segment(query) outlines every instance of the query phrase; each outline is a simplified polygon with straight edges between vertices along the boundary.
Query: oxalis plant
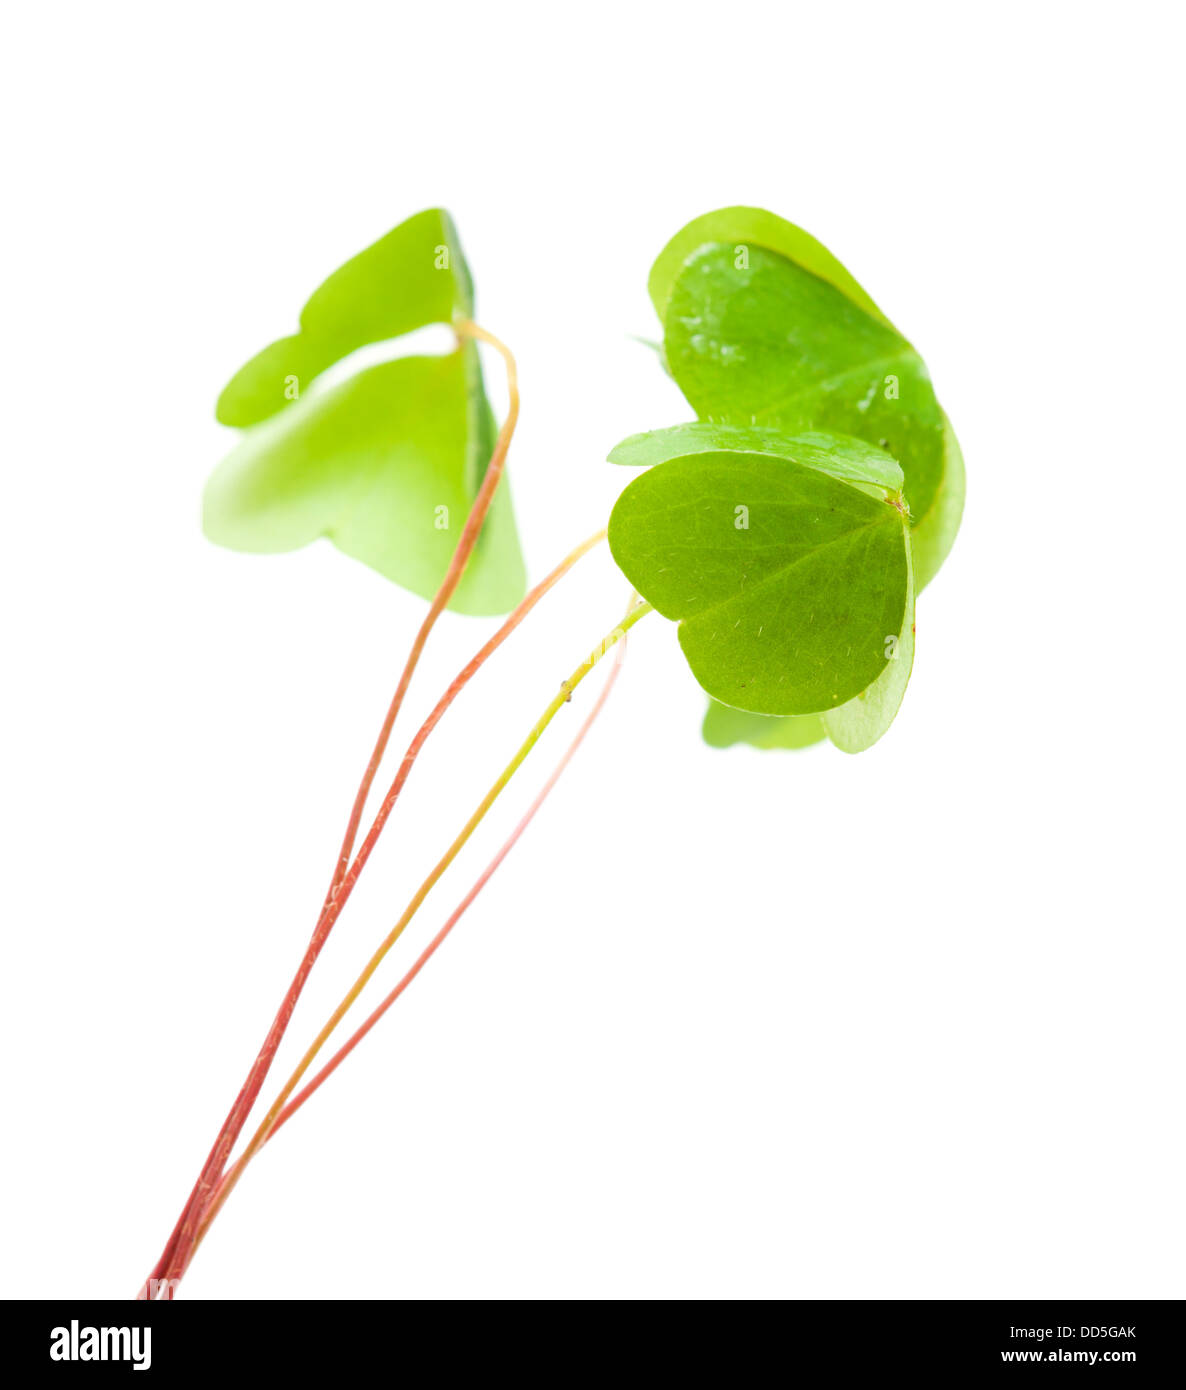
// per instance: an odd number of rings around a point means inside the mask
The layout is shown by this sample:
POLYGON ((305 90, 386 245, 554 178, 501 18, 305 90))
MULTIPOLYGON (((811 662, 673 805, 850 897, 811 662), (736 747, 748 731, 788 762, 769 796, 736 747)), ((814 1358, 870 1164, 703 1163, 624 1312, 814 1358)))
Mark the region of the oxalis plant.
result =
POLYGON ((944 562, 959 525, 964 493, 962 456, 921 357, 843 266, 812 236, 769 212, 736 206, 699 217, 672 237, 651 268, 648 290, 662 326, 661 362, 685 395, 694 420, 630 436, 608 455, 631 474, 604 529, 584 540, 529 590, 503 475, 520 405, 514 359, 505 345, 475 322, 472 281, 450 216, 436 208, 411 218, 333 273, 303 306, 297 331, 266 346, 234 375, 218 399, 217 419, 242 433, 206 487, 203 525, 212 541, 240 551, 284 553, 323 537, 382 576, 429 600, 359 787, 305 954, 140 1297, 172 1297, 208 1229, 248 1165, 391 1007, 451 930, 534 816, 603 704, 621 662, 626 632, 652 612, 674 622, 690 671, 709 697, 702 733, 708 744, 796 750, 826 739, 848 754, 866 750, 886 733, 903 699, 914 659, 916 598, 944 562), (306 980, 370 857, 425 742, 471 677, 585 553, 605 540, 633 592, 623 614, 573 668, 317 1035, 234 1159, 306 980), (611 649, 610 674, 567 751, 518 825, 402 980, 336 1050, 326 1051, 367 982, 551 722, 611 649), (467 615, 510 615, 453 680, 409 743, 364 835, 364 813, 410 682, 431 632, 445 608, 467 615), (395 357, 322 388, 320 375, 358 350, 439 322, 453 326, 456 346, 442 355, 395 357), (493 347, 505 365, 509 405, 499 426, 486 397, 478 344, 493 347))

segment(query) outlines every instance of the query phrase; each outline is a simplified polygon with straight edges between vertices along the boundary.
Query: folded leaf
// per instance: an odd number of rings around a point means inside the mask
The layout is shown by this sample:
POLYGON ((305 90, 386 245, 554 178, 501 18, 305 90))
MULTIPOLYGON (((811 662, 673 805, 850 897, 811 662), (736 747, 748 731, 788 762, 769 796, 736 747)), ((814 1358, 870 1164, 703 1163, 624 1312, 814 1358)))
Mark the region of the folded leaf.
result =
POLYGON ((910 577, 905 518, 897 506, 791 459, 717 451, 673 459, 653 467, 625 488, 611 515, 608 540, 615 559, 635 588, 661 613, 680 622, 679 638, 694 675, 710 695, 730 706, 763 714, 807 714, 836 708, 870 686, 884 671, 887 639, 902 633, 910 577))
MULTIPOLYGON (((292 550, 325 535, 346 553, 421 596, 431 597, 440 585, 480 481, 470 448, 476 426, 488 450, 492 424, 470 423, 474 405, 468 355, 461 351, 438 357, 408 357, 376 365, 322 393, 314 393, 249 432, 209 479, 204 501, 204 528, 209 538, 232 549, 266 553, 292 550)), ((489 614, 507 611, 523 596, 525 577, 505 482, 496 494, 476 548, 450 606, 463 613, 489 614)))
POLYGON ((677 458, 721 450, 795 459, 799 463, 845 481, 868 484, 895 494, 900 493, 904 482, 901 467, 886 452, 852 437, 816 432, 792 436, 773 429, 695 422, 627 437, 610 452, 608 461, 625 466, 650 466, 677 458))
MULTIPOLYGON (((299 333, 270 344, 236 373, 218 401, 218 419, 248 432, 210 481, 204 506, 207 536, 231 548, 262 552, 290 550, 322 535, 394 581, 427 598, 436 594, 493 452, 497 429, 485 392, 477 346, 469 337, 447 358, 409 358, 372 368, 328 391, 316 380, 323 371, 364 346, 394 338, 431 323, 473 314, 473 285, 451 218, 440 208, 413 216, 333 273, 312 295, 301 312, 299 333)), ((525 588, 524 570, 504 481, 449 608, 478 615, 505 612, 519 601, 525 588)))
POLYGON ((472 281, 451 218, 443 209, 430 209, 413 216, 336 270, 311 296, 301 311, 299 332, 270 344, 243 366, 223 390, 215 410, 220 423, 242 428, 266 419, 298 399, 322 371, 363 346, 395 338, 432 323, 449 323, 457 316, 470 317, 473 307, 472 281))

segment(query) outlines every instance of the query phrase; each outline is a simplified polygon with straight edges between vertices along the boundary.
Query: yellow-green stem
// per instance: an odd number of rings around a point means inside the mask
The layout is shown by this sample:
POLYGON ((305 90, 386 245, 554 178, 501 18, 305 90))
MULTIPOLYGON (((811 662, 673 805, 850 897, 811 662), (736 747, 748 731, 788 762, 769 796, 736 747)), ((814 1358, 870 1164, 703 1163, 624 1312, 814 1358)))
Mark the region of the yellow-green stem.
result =
POLYGON ((634 624, 653 609, 649 603, 642 603, 633 608, 571 673, 484 797, 441 859, 416 891, 401 917, 373 955, 318 1035, 278 1095, 227 1178, 211 1202, 185 1265, 251 1160, 259 1150, 296 1086, 431 891, 534 747, 549 724, 583 680, 634 624))

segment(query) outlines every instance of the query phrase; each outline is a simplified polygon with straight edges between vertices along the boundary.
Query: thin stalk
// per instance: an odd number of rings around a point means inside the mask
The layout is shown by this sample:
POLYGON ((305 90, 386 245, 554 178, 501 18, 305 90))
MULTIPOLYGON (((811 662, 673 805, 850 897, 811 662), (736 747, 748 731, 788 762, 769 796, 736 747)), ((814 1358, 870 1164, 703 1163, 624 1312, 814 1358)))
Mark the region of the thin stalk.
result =
MULTIPOLYGON (((534 588, 457 676, 422 725, 407 750, 374 821, 337 893, 323 905, 319 919, 301 962, 254 1063, 162 1256, 138 1296, 152 1297, 153 1280, 168 1292, 167 1277, 186 1225, 198 1202, 204 1205, 222 1173, 228 1156, 251 1108, 259 1094, 306 981, 321 950, 369 858, 423 746, 452 702, 481 666, 526 617, 539 601, 587 552, 605 538, 604 530, 584 540, 534 588)), ((197 1228, 193 1220, 189 1235, 197 1228)))
POLYGON ((141 1290, 139 1298, 152 1297, 153 1280, 168 1293, 167 1276, 187 1220, 199 1200, 204 1206, 217 1181, 248 1113, 258 1096, 310 971, 373 850, 424 743, 460 691, 551 588, 568 572, 583 555, 604 539, 604 530, 582 541, 541 583, 534 587, 504 623, 455 678, 422 725, 406 751, 397 774, 347 876, 336 895, 325 902, 306 951, 267 1036, 193 1192, 156 1267, 141 1290))
POLYGON ((165 1248, 138 1297, 149 1297, 152 1284, 165 1274, 178 1246, 192 1239, 197 1213, 217 1180, 262 1086, 308 975, 337 916, 323 929, 326 911, 337 898, 348 869, 362 814, 404 698, 433 627, 454 593, 463 574, 504 471, 506 458, 519 414, 517 366, 511 350, 495 336, 467 319, 453 325, 459 338, 468 337, 491 345, 502 357, 507 373, 508 407, 488 465, 443 580, 415 638, 354 801, 342 845, 320 917, 301 966, 214 1145, 165 1248))
MULTIPOLYGON (((582 725, 532 803, 510 835, 441 928, 395 987, 350 1038, 301 1090, 288 1101, 277 1117, 264 1142, 270 1142, 283 1125, 301 1108, 369 1033, 420 973, 483 889, 517 843, 548 797, 604 707, 618 677, 628 642, 624 638, 617 646, 611 671, 582 725)), ((222 1183, 226 1183, 242 1164, 241 1158, 225 1173, 222 1183)), ((209 1223, 207 1219, 201 1223, 195 1249, 201 1242, 209 1223)))
MULTIPOLYGON (((571 699, 571 695, 604 655, 624 637, 626 632, 653 608, 648 602, 636 605, 573 671, 535 724, 440 860, 416 891, 401 917, 373 955, 308 1049, 251 1138, 240 1159, 215 1192, 206 1209, 203 1225, 209 1227, 249 1163, 268 1137, 279 1116, 302 1077, 424 901, 538 741, 559 710, 571 699)), ((181 1279, 197 1246, 193 1241, 168 1270, 169 1277, 181 1279)))
POLYGON ((442 583, 417 633, 354 801, 326 900, 333 897, 346 874, 366 802, 386 749, 392 729, 431 631, 455 591, 470 557, 505 468, 506 458, 519 414, 520 402, 516 362, 508 347, 493 335, 470 321, 464 320, 454 324, 458 337, 469 337, 492 346, 503 358, 507 376, 508 407, 486 471, 442 583))

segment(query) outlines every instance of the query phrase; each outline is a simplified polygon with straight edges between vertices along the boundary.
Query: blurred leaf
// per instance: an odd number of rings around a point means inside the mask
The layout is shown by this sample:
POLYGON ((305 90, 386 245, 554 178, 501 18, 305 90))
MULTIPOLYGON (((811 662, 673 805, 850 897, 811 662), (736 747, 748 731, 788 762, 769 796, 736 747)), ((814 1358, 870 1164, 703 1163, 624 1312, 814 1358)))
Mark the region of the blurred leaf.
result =
POLYGON ((470 317, 473 309, 472 281, 451 218, 443 209, 430 209, 413 216, 335 271, 311 296, 301 311, 299 332, 270 344, 243 366, 222 391, 216 411, 219 422, 242 429, 272 416, 303 394, 321 372, 363 346, 394 338, 432 323, 450 323, 454 317, 470 317))
MULTIPOLYGON (((326 391, 316 377, 363 346, 395 338, 431 323, 473 314, 473 284, 451 220, 443 210, 433 208, 412 217, 333 273, 312 295, 301 312, 299 333, 271 344, 242 367, 221 394, 216 414, 223 423, 247 429, 242 440, 214 474, 206 491, 204 525, 209 538, 230 548, 265 553, 295 549, 320 536, 422 597, 436 594, 491 457, 498 429, 485 393, 477 346, 469 338, 447 357, 408 357, 371 368, 326 391)), ((473 614, 504 613, 523 597, 525 578, 507 487, 503 482, 449 608, 473 614)))
MULTIPOLYGON (((324 535, 345 552, 422 597, 431 597, 440 585, 476 490, 477 478, 471 450, 472 385, 464 351, 438 357, 408 357, 376 365, 325 392, 311 394, 249 432, 209 479, 204 502, 204 528, 209 538, 232 549, 268 553, 292 550, 324 535)), ((450 606, 468 614, 502 613, 522 597, 525 579, 505 482, 496 495, 476 548, 450 606)), ((484 448, 489 447, 490 421, 481 427, 484 448)))
POLYGON ((779 717, 761 715, 732 708, 710 698, 702 726, 702 737, 710 747, 724 748, 744 743, 762 750, 781 749, 797 750, 822 742, 827 736, 821 715, 815 714, 779 717))

